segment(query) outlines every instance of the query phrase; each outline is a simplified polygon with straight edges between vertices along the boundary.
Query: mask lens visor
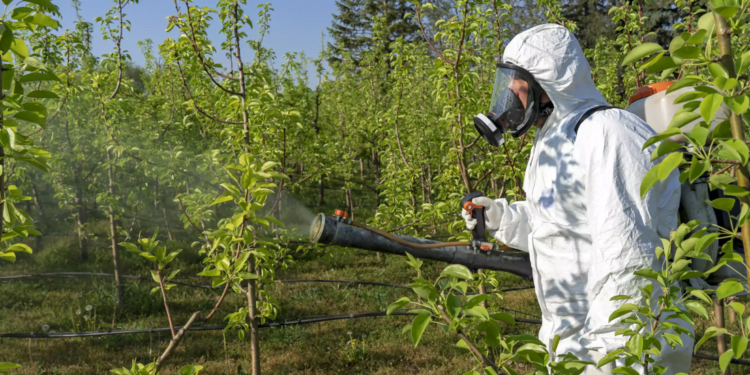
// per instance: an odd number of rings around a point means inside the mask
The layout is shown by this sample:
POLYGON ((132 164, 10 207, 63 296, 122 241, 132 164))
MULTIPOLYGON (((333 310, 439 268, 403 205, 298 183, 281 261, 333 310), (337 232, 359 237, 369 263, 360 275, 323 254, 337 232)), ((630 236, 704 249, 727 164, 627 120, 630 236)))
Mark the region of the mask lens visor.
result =
POLYGON ((534 106, 533 99, 535 97, 529 76, 520 70, 510 68, 498 67, 496 74, 490 106, 488 113, 490 118, 496 123, 504 128, 505 132, 515 132, 522 128, 531 116, 532 110, 534 106))

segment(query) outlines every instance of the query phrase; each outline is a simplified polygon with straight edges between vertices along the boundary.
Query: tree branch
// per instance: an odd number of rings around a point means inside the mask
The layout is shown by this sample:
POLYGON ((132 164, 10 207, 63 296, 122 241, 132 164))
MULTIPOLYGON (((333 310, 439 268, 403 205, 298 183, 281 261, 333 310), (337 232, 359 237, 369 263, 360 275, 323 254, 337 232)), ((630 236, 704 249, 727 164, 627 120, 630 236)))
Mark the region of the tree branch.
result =
POLYGON ((122 0, 118 0, 119 24, 119 35, 116 40, 116 44, 118 61, 118 74, 117 83, 115 88, 112 94, 106 99, 107 101, 112 100, 116 96, 120 89, 121 85, 123 72, 122 65, 122 56, 121 43, 123 35, 123 17, 122 13, 123 5, 122 0))
POLYGON ((190 90, 179 61, 179 57, 174 61, 176 61, 178 68, 179 73, 184 86, 185 90, 192 102, 194 109, 204 116, 214 121, 221 123, 236 125, 243 124, 240 122, 236 122, 221 120, 215 117, 210 115, 200 108, 197 104, 195 99, 192 94, 190 90))
MULTIPOLYGON (((218 72, 212 68, 210 72, 208 66, 199 50, 197 44, 194 40, 195 32, 192 24, 192 20, 189 3, 186 0, 185 3, 187 8, 186 12, 188 19, 188 25, 191 31, 191 36, 188 36, 188 39, 191 43, 201 66, 213 83, 222 90, 232 95, 240 95, 240 93, 227 89, 216 80, 213 75, 212 72, 225 79, 234 80, 240 80, 237 78, 225 75, 218 72)), ((180 13, 179 8, 177 4, 177 0, 174 0, 175 8, 178 14, 178 20, 180 13)))
POLYGON ((163 279, 159 270, 156 271, 162 296, 169 325, 170 329, 173 339, 176 337, 175 334, 173 322, 167 299, 166 292, 164 284, 163 279))
POLYGON ((400 140, 399 132, 398 127, 399 114, 402 97, 403 91, 403 83, 399 94, 395 116, 395 130, 398 147, 401 157, 404 163, 407 168, 411 169, 411 168, 405 157, 400 140))
POLYGON ((456 65, 457 63, 446 58, 441 52, 436 49, 431 41, 426 34, 421 18, 423 18, 419 10, 419 6, 415 5, 414 7, 417 20, 422 33, 423 37, 428 44, 431 50, 436 53, 436 55, 440 58, 445 62, 452 65, 456 65))
MULTIPOLYGON (((457 328, 456 331, 457 335, 466 343, 469 348, 480 360, 484 366, 492 367, 495 371, 499 373, 500 371, 497 366, 486 357, 471 340, 461 330, 457 328)), ((438 309, 444 322, 449 325, 453 322, 451 320, 448 316, 442 306, 438 306, 438 309)))
POLYGON ((154 370, 153 374, 157 374, 163 363, 171 354, 177 346, 184 335, 194 322, 200 313, 201 312, 195 312, 189 319, 185 325, 174 336, 170 342, 168 346, 162 354, 156 361, 154 370))

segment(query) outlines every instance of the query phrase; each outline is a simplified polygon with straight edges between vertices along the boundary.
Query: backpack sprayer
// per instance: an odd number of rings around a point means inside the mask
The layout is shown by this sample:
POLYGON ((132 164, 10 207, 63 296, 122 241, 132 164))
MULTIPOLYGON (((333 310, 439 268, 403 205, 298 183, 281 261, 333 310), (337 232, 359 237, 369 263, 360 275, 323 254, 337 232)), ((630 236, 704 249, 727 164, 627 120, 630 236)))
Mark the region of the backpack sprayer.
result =
MULTIPOLYGON (((531 280, 531 268, 528 253, 520 252, 507 247, 488 242, 485 234, 484 207, 474 204, 471 200, 484 194, 480 192, 473 192, 461 199, 461 206, 477 219, 477 224, 472 233, 472 240, 460 242, 442 242, 392 234, 349 219, 346 211, 336 210, 334 216, 327 216, 321 213, 316 216, 310 228, 310 238, 313 242, 387 253, 404 256, 407 251, 416 257, 464 265, 473 269, 484 269, 508 272, 531 280)), ((639 88, 630 99, 629 106, 625 110, 637 115, 658 132, 664 132, 677 111, 681 109, 682 104, 674 104, 675 98, 686 92, 695 90, 691 87, 685 87, 670 93, 665 92, 674 82, 662 82, 639 88)), ((695 220, 728 228, 732 226, 732 218, 725 211, 717 211, 707 204, 707 200, 719 198, 720 191, 709 192, 707 175, 691 183, 686 181, 682 186, 679 214, 683 222, 695 220)), ((711 275, 708 280, 696 279, 687 279, 687 285, 701 289, 710 289, 724 279, 744 276, 746 268, 744 263, 734 265, 734 270, 724 267, 711 275)), ((692 259, 691 268, 703 272, 712 267, 712 263, 702 259, 692 259)), ((716 241, 705 251, 716 263, 721 243, 716 241)), ((726 118, 727 108, 723 105, 711 125, 712 129, 726 118)), ((681 136, 674 136, 668 139, 674 142, 686 144, 687 140, 681 136)), ((686 133, 700 122, 696 120, 682 128, 686 133)), ((736 204, 732 216, 738 216, 740 204, 736 204)))

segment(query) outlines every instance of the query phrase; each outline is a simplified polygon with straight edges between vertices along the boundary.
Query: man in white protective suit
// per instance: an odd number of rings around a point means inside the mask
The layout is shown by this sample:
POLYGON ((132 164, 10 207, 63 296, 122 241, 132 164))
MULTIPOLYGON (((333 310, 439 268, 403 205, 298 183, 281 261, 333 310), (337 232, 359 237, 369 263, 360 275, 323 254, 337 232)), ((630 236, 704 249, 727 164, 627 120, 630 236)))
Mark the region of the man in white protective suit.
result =
MULTIPOLYGON (((555 355, 571 353, 582 359, 596 363, 607 353, 624 346, 629 337, 615 335, 615 331, 626 326, 618 320, 609 323, 609 315, 627 301, 610 301, 616 295, 642 296, 638 288, 649 284, 650 280, 633 275, 634 271, 645 268, 661 269, 654 250, 676 228, 681 185, 676 170, 666 181, 656 184, 642 200, 640 194, 641 181, 653 164, 649 158, 655 146, 642 150, 642 146, 655 132, 641 119, 626 111, 609 107, 593 82, 590 67, 576 38, 563 26, 545 24, 525 31, 511 40, 498 67, 489 113, 475 117, 475 127, 490 144, 500 146, 505 132, 518 137, 534 125, 538 128, 523 182, 526 200, 508 204, 505 199, 474 198, 474 203, 485 207, 485 224, 491 235, 508 246, 529 252, 537 297, 543 316, 539 337, 551 349, 555 334, 561 337, 555 355)), ((667 374, 689 373, 693 339, 682 334, 683 346, 673 350, 664 342, 657 365, 668 367, 667 374)), ((601 367, 589 366, 584 374, 608 374, 623 361, 601 367)), ((464 209, 462 213, 469 229, 473 229, 477 221, 464 209)))

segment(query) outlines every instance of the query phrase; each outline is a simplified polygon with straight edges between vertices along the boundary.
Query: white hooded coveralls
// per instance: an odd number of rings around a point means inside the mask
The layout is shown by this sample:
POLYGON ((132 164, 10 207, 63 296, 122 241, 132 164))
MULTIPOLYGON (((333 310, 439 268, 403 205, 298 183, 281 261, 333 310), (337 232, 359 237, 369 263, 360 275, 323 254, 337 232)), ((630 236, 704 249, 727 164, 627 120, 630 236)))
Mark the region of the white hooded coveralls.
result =
MULTIPOLYGON (((660 270, 654 251, 677 225, 680 187, 677 171, 666 181, 653 187, 643 200, 639 197, 642 178, 652 166, 650 155, 655 145, 642 151, 642 145, 655 133, 644 121, 623 110, 612 109, 596 112, 581 124, 576 136, 574 126, 583 113, 594 106, 607 104, 592 80, 590 67, 577 40, 565 27, 546 24, 528 30, 513 38, 504 51, 503 61, 525 68, 535 77, 554 105, 554 111, 537 133, 527 167, 523 186, 527 200, 508 204, 504 198, 496 201, 502 212, 500 229, 490 234, 505 244, 530 253, 536 292, 543 316, 539 337, 550 349, 555 335, 561 335, 556 354, 573 353, 581 359, 596 362, 606 353, 622 347, 629 338, 614 334, 623 324, 609 321, 609 315, 627 301, 609 301, 615 295, 642 296, 637 287, 648 285, 649 280, 632 275, 635 270, 650 267, 660 270)), ((683 334, 684 347, 673 350, 662 342, 662 356, 658 364, 669 368, 668 375, 689 370, 693 340, 683 334)), ((620 362, 598 369, 590 365, 584 374, 608 374, 620 362)))

